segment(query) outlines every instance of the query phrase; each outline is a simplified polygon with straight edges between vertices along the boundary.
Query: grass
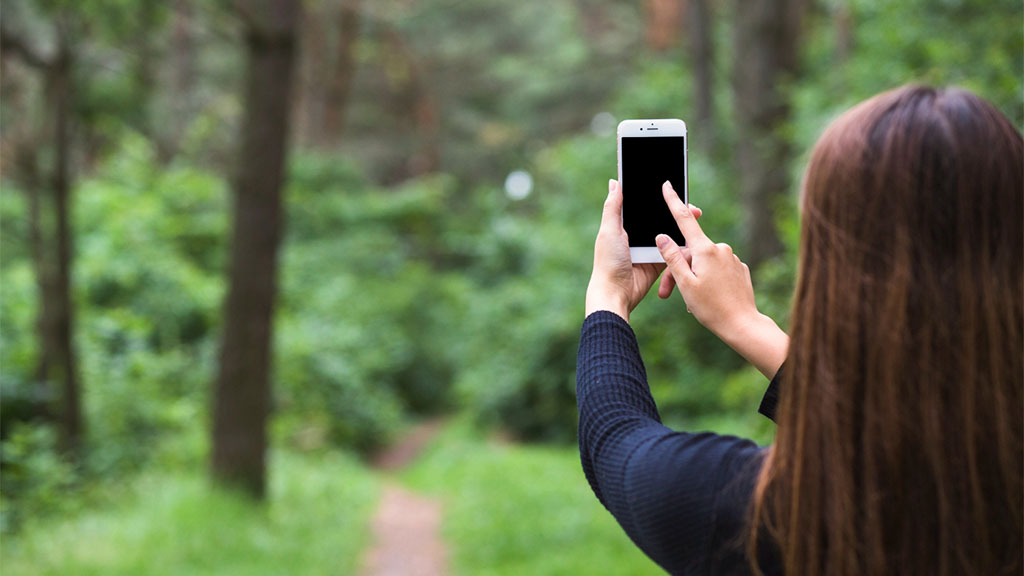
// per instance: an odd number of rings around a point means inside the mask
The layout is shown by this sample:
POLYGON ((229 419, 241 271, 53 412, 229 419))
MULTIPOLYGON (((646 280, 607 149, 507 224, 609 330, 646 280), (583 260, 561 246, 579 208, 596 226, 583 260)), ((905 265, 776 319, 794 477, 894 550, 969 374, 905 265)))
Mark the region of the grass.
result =
MULTIPOLYGON (((183 461, 155 467, 121 483, 131 487, 117 497, 101 499, 116 504, 28 522, 18 534, 5 536, 0 549, 0 565, 5 576, 36 575, 200 575, 355 574, 362 553, 370 543, 368 525, 382 477, 351 457, 334 452, 301 453, 276 450, 271 461, 270 495, 266 504, 258 505, 237 494, 211 488, 204 467, 183 461)), ((454 419, 411 467, 397 474, 397 480, 413 490, 440 498, 444 505, 444 537, 450 548, 453 567, 457 576, 553 576, 585 574, 636 576, 663 574, 630 540, 597 500, 584 478, 575 447, 522 445, 485 439, 463 419, 454 419)))
POLYGON ((145 473, 136 479, 130 492, 113 508, 91 510, 63 519, 54 519, 28 525, 15 537, 5 537, 0 553, 4 575, 174 575, 353 574, 362 550, 368 543, 367 522, 376 498, 377 485, 374 476, 354 460, 335 454, 274 453, 268 503, 260 506, 240 495, 210 488, 203 470, 145 473))
POLYGON ((451 547, 455 573, 462 576, 522 575, 541 576, 590 574, 645 575, 665 574, 637 549, 593 494, 584 477, 576 450, 571 447, 525 446, 483 441, 462 422, 454 422, 414 466, 401 477, 412 488, 440 497, 444 503, 444 537, 451 547))

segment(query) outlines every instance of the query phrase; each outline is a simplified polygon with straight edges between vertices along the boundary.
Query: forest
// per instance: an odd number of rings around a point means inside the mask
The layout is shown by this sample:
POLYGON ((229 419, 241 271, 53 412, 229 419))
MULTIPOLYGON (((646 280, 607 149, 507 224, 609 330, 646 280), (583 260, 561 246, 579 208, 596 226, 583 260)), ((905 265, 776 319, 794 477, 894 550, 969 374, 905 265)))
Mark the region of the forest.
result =
MULTIPOLYGON (((751 266, 759 308, 785 328, 796 272, 799 185, 810 149, 829 121, 864 98, 907 83, 962 86, 995 103, 1019 128, 1024 126, 1024 2, 1004 0, 0 0, 0 563, 5 574, 410 574, 406 561, 430 574, 657 574, 662 572, 633 545, 589 489, 576 450, 575 360, 594 243, 609 178, 616 177, 616 124, 629 118, 681 118, 689 125, 689 201, 703 210, 702 227, 751 266), (393 524, 419 534, 394 544, 393 524)), ((755 413, 767 380, 692 318, 677 292, 667 301, 649 295, 631 317, 661 416, 669 427, 741 435, 769 445, 774 424, 755 413)))

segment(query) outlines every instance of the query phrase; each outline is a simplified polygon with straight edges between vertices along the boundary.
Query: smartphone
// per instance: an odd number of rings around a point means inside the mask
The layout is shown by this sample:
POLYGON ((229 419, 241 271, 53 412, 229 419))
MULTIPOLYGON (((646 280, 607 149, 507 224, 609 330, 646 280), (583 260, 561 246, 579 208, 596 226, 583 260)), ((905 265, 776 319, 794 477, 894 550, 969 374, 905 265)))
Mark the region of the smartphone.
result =
POLYGON ((664 262, 654 240, 658 234, 667 234, 681 247, 685 240, 663 198, 662 186, 666 179, 670 182, 684 203, 688 203, 687 164, 687 133, 685 123, 679 119, 636 119, 622 121, 617 128, 618 152, 618 175, 623 197, 623 224, 628 236, 632 263, 664 262))

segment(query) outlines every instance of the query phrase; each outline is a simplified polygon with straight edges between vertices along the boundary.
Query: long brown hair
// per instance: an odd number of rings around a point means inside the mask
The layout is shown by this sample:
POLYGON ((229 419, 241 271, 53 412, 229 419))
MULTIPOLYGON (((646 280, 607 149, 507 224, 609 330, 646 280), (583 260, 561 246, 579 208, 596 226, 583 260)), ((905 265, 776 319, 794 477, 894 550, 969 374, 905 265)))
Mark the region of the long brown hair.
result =
POLYGON ((828 128, 816 146, 805 178, 798 281, 793 305, 791 343, 782 381, 777 435, 756 487, 749 543, 751 556, 768 541, 777 549, 787 575, 946 574, 1021 574, 1024 543, 1024 432, 1024 145, 1020 134, 1000 112, 979 97, 962 90, 908 86, 876 96, 848 112, 828 128))

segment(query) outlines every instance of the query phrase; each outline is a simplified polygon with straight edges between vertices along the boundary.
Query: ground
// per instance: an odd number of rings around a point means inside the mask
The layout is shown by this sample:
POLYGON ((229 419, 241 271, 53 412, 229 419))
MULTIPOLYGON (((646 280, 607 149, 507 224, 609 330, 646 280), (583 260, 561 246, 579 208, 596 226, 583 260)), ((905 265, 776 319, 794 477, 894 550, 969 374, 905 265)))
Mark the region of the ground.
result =
MULTIPOLYGON (((360 576, 443 576, 449 573, 448 564, 449 553, 441 535, 443 507, 440 499, 415 494, 389 478, 385 484, 372 523, 373 543, 364 557, 360 576)), ((385 473, 399 472, 413 461, 442 427, 440 420, 428 422, 416 427, 397 443, 374 459, 374 467, 385 473)))

